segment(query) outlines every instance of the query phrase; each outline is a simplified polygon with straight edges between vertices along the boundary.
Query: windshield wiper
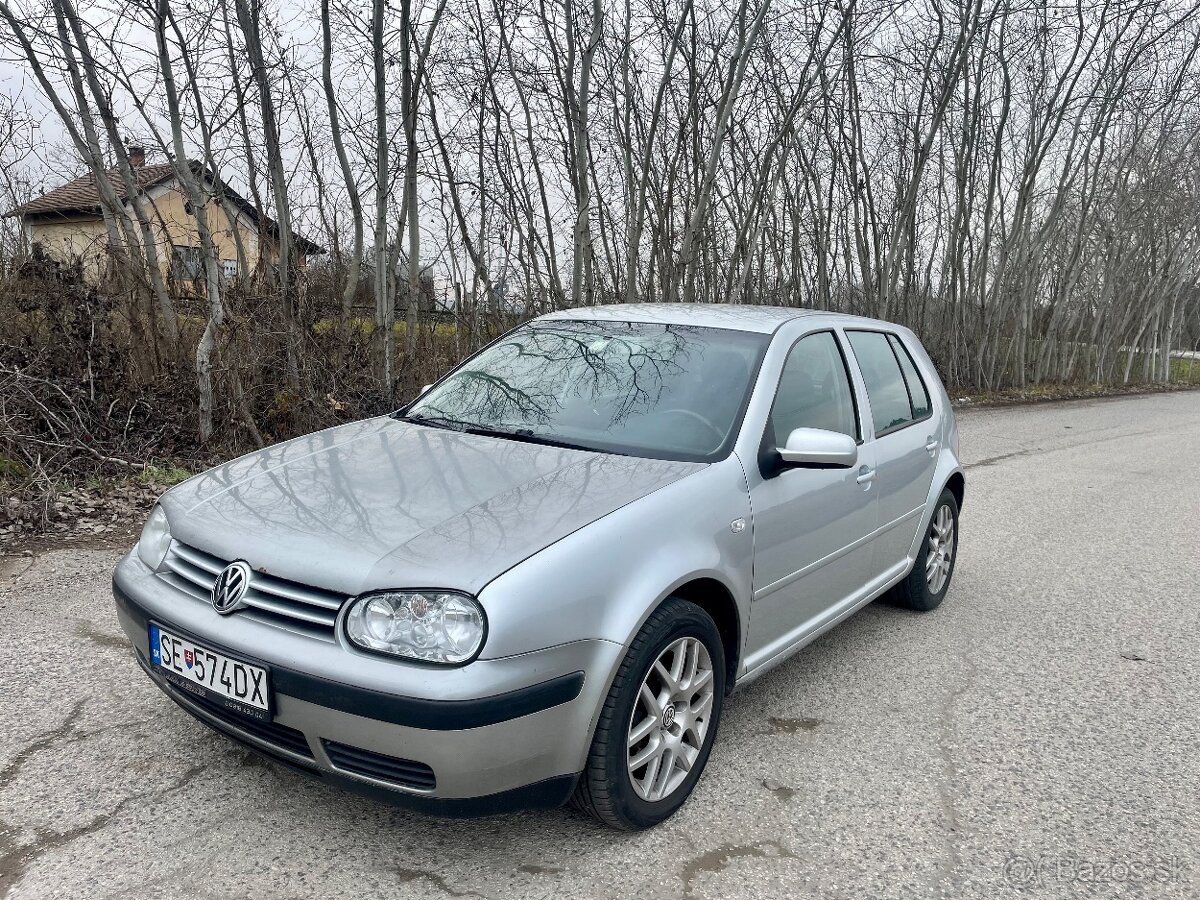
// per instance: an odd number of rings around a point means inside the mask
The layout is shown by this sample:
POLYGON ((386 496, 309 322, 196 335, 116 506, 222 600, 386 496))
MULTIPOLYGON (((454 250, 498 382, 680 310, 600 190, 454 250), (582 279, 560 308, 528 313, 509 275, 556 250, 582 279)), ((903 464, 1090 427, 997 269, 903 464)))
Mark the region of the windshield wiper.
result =
POLYGON ((463 429, 465 433, 482 436, 498 437, 528 443, 560 448, 605 453, 615 455, 629 455, 617 451, 605 450, 538 434, 529 428, 505 429, 496 429, 474 426, 463 429))
POLYGON ((409 415, 399 414, 394 417, 401 421, 473 435, 500 438, 553 447, 604 453, 615 455, 629 455, 615 451, 600 449, 538 434, 529 428, 504 429, 492 428, 468 421, 446 416, 409 415))
POLYGON ((451 417, 443 416, 411 415, 395 415, 398 420, 431 427, 460 432, 464 431, 477 426, 473 423, 451 417))

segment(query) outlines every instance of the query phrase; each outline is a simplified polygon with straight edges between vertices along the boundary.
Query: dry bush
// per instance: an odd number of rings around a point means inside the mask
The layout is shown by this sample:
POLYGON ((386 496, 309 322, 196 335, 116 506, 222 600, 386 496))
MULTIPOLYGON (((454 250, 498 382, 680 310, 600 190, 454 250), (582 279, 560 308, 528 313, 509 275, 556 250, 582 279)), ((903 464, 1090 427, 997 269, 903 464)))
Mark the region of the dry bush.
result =
MULTIPOLYGON (((196 427, 195 375, 189 353, 206 324, 198 298, 179 296, 180 336, 178 353, 151 357, 138 339, 133 299, 100 292, 83 281, 77 271, 42 258, 0 279, 0 534, 41 529, 79 509, 89 495, 123 493, 143 497, 180 476, 263 445, 393 409, 449 368, 467 350, 453 321, 426 316, 419 322, 415 354, 406 357, 403 324, 396 326, 397 378, 394 395, 387 397, 371 374, 369 320, 355 319, 345 328, 337 322, 336 295, 315 278, 303 307, 304 334, 296 356, 300 364, 300 392, 288 388, 286 336, 274 295, 249 288, 230 288, 225 295, 230 314, 219 340, 214 371, 217 425, 209 441, 201 443, 196 427), (64 512, 63 497, 73 497, 64 512)), ((506 319, 483 327, 485 337, 510 326, 506 319)))

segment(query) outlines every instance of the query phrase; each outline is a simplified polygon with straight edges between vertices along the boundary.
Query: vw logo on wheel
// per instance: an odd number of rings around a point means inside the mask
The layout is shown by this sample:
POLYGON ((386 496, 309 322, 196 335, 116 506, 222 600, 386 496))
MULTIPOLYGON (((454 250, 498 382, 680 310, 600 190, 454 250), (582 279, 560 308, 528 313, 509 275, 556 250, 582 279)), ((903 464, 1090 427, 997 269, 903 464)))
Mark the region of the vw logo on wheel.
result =
POLYGON ((222 615, 230 614, 241 607, 243 598, 249 586, 252 569, 246 562, 240 560, 231 563, 218 575, 211 592, 211 602, 215 610, 222 615))
POLYGON ((662 726, 667 729, 671 728, 674 723, 676 716, 676 709, 674 704, 670 702, 664 709, 662 713, 662 726))

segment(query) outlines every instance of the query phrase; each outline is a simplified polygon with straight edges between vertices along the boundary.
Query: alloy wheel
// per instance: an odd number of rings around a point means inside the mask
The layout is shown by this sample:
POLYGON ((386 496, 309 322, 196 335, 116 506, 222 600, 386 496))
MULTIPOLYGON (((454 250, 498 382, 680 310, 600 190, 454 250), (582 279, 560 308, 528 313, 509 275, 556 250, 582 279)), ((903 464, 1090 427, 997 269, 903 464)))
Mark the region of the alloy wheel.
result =
POLYGON ((948 505, 942 505, 938 509, 930 525, 928 545, 929 549, 926 562, 926 578, 930 591, 935 595, 941 592, 950 574, 955 547, 954 538, 955 525, 952 511, 948 505))
POLYGON ((701 753, 709 727, 714 698, 713 668, 709 651, 703 642, 693 637, 683 637, 669 644, 650 667, 640 687, 629 724, 627 744, 629 777, 638 796, 649 802, 662 801, 683 784, 701 753))

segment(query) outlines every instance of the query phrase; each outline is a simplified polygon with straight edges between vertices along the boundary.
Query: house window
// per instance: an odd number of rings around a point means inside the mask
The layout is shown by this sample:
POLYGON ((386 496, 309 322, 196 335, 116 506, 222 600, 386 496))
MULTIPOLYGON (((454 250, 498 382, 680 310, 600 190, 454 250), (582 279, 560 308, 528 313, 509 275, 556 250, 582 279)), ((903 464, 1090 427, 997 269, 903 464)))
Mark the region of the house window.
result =
POLYGON ((227 259, 222 261, 222 270, 224 278, 228 280, 231 280, 236 278, 238 274, 238 265, 236 260, 231 260, 227 259))
POLYGON ((172 274, 177 279, 194 281, 202 279, 204 271, 201 248, 175 245, 174 244, 172 256, 172 274))

